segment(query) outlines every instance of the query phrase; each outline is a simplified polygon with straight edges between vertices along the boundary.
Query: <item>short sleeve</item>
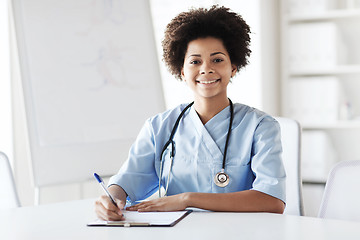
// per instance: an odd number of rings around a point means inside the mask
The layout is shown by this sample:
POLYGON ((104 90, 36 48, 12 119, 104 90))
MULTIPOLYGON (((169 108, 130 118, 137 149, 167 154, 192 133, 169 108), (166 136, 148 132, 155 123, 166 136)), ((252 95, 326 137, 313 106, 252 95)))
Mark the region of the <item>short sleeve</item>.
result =
POLYGON ((124 189, 131 201, 142 200, 152 195, 158 187, 158 177, 155 170, 155 141, 152 127, 150 120, 146 121, 139 134, 136 140, 133 144, 130 149, 128 158, 117 174, 110 178, 109 185, 119 185, 124 189))
POLYGON ((286 179, 286 175, 282 160, 282 151, 280 127, 277 121, 269 116, 260 121, 255 131, 254 136, 252 150, 252 156, 251 167, 255 177, 252 189, 268 194, 281 200, 285 203, 286 199, 285 189, 286 179))

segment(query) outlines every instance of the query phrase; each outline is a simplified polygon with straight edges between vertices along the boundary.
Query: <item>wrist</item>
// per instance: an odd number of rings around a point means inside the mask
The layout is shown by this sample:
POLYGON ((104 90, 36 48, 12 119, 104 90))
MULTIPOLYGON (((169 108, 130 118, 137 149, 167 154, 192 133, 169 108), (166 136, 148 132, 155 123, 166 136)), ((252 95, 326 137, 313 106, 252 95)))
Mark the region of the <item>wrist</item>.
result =
POLYGON ((116 185, 111 185, 108 189, 108 190, 113 197, 122 201, 125 203, 126 203, 126 199, 127 195, 126 193, 120 186, 116 185))
POLYGON ((191 207, 192 203, 191 205, 191 201, 192 193, 190 192, 186 192, 182 194, 183 196, 182 195, 182 200, 185 206, 185 208, 190 207, 191 207))

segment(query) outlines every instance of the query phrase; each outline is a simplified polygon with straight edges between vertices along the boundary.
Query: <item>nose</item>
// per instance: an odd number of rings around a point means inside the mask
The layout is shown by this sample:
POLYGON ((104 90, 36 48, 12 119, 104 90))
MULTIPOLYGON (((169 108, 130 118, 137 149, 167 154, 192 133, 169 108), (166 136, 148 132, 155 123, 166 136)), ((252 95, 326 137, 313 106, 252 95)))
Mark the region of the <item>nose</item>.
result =
POLYGON ((207 62, 204 62, 201 67, 200 72, 200 74, 214 73, 214 69, 213 69, 211 64, 207 62))

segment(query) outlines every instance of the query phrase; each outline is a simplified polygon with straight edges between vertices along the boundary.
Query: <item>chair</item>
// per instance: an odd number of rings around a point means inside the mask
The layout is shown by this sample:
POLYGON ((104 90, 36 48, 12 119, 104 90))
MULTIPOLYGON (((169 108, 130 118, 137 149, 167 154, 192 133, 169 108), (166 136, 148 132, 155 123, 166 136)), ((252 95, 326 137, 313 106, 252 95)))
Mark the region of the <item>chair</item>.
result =
POLYGON ((0 208, 11 208, 20 207, 20 204, 16 189, 14 180, 11 168, 10 167, 9 161, 7 156, 2 152, 0 152, 0 208))
POLYGON ((279 117, 274 118, 279 122, 281 130, 281 138, 283 150, 282 156, 285 169, 287 175, 286 188, 286 205, 285 209, 284 214, 302 216, 304 215, 302 196, 302 182, 300 169, 301 169, 300 147, 301 143, 301 129, 299 123, 294 120, 287 118, 279 117))
POLYGON ((330 172, 328 179, 326 183, 324 192, 322 202, 320 206, 319 215, 317 215, 321 218, 328 218, 345 220, 360 221, 360 159, 355 161, 343 161, 335 165, 330 172))

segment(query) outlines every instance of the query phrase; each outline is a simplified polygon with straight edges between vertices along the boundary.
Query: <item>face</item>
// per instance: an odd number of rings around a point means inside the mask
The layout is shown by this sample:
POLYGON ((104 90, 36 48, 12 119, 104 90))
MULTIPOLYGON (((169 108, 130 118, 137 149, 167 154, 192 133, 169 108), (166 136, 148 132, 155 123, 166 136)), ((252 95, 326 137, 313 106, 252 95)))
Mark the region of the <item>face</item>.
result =
POLYGON ((184 63, 181 74, 182 74, 182 78, 192 90, 194 92, 195 98, 227 98, 227 86, 230 80, 230 78, 234 76, 236 72, 236 66, 231 63, 229 55, 221 40, 213 37, 208 37, 206 38, 200 38, 189 42, 186 54, 185 53, 184 63))

